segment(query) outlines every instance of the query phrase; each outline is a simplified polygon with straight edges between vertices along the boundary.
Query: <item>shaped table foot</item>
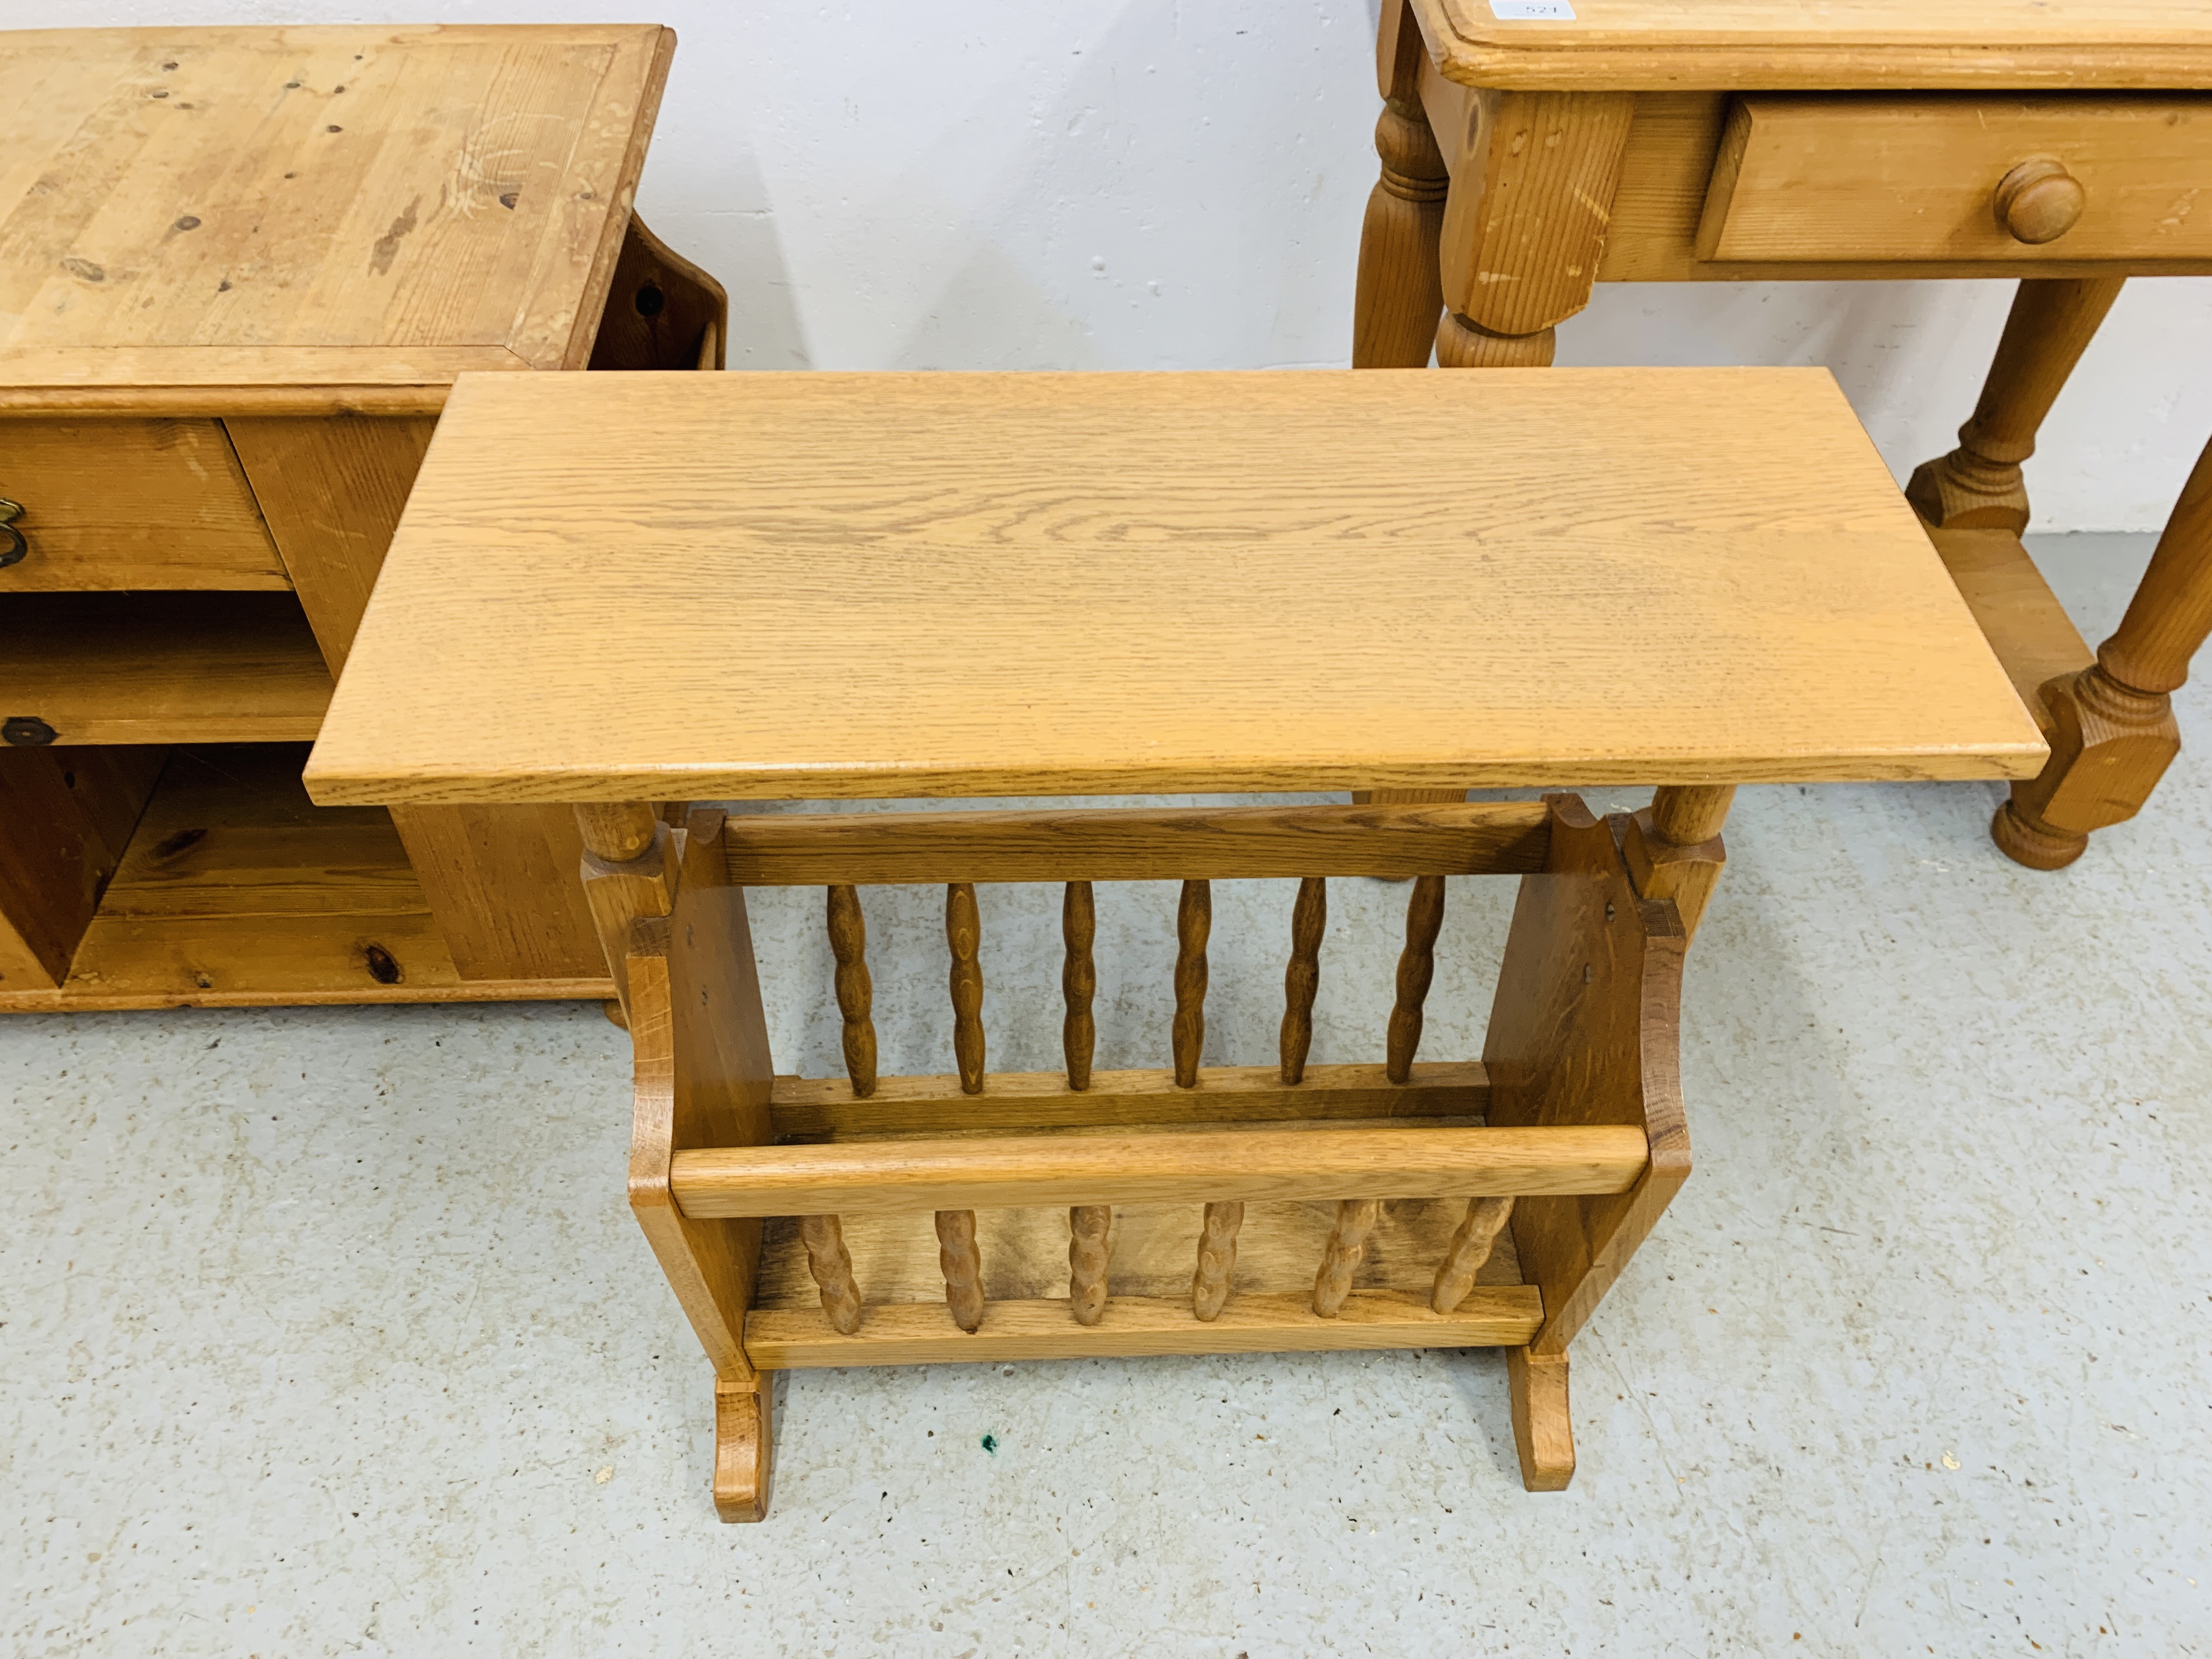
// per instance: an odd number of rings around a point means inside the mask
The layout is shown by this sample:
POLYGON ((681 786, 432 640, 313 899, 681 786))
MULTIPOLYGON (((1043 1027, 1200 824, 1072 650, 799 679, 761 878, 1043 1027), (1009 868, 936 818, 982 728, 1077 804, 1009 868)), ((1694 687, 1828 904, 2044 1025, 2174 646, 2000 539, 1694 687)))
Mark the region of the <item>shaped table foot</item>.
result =
POLYGON ((1530 1492, 1562 1491, 1571 1483, 1574 1473, 1575 1457, 1569 1408, 1568 1358, 1565 1353, 1533 1355, 1527 1347, 1508 1350, 1509 1384, 1512 1421, 1524 1486, 1530 1492))
POLYGON ((719 1515, 725 1522, 750 1522, 763 1520, 767 1510, 772 1451, 771 1377, 757 1372, 750 1384, 717 1379, 715 1400, 715 1449, 712 1495, 719 1515))

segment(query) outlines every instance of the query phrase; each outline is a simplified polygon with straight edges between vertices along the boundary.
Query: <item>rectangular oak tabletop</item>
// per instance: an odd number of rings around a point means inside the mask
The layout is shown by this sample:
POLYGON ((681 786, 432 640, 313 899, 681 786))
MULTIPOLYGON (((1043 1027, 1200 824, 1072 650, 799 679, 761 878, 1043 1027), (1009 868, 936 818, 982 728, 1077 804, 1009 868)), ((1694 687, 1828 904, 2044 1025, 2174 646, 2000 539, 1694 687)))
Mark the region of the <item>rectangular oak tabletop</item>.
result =
POLYGON ((2045 747, 1869 441, 1824 369, 1220 374, 464 375, 400 525, 306 775, 322 803, 560 801, 2020 777, 2039 770, 2045 747))
POLYGON ((2212 87, 2212 9, 2201 0, 1413 0, 1425 36, 1446 78, 1489 88, 1606 90, 1971 88, 2139 88, 2212 87))

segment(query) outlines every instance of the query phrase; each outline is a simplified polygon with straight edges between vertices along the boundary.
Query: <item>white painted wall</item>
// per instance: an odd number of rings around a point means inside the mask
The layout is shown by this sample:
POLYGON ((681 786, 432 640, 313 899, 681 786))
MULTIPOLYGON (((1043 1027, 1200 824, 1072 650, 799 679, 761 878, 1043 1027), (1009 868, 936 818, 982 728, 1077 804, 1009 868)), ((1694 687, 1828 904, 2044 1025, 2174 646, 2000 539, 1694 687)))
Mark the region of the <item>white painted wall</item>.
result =
MULTIPOLYGON (((1337 365, 1346 362, 1357 228, 1374 173, 1370 0, 0 0, 3 27, 191 22, 664 21, 682 37, 639 203, 658 232, 718 275, 732 295, 732 367, 1163 368, 1337 365)), ((1898 472, 1951 446, 2000 331, 2010 283, 1607 286, 1561 336, 1562 362, 1826 364, 1834 371, 1898 472)), ((2156 528, 2212 424, 2212 280, 2141 282, 2124 295, 2051 418, 2029 478, 2042 530, 2156 528)))

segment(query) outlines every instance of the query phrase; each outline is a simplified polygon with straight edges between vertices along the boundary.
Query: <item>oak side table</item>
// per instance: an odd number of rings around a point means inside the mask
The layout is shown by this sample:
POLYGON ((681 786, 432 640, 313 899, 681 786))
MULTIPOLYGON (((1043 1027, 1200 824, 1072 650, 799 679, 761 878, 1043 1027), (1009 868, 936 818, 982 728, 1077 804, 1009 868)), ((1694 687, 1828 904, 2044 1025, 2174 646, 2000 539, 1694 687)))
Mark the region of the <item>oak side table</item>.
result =
MULTIPOLYGON (((580 847, 567 812, 529 806, 317 810, 298 780, 403 504, 457 372, 720 366, 726 301, 714 282, 659 245, 629 210, 675 39, 659 27, 363 27, 0 32, 0 1010, 610 995, 605 962, 573 872, 580 847)), ((573 550, 540 573, 550 587, 589 581, 590 550, 573 550)))
POLYGON ((305 773, 313 799, 334 807, 574 806, 589 900, 626 1002, 636 1060, 629 1200, 716 1372, 715 1501, 726 1519, 759 1519, 767 1498, 772 1372, 794 1368, 1193 1352, 1502 1346, 1524 1480, 1550 1490, 1571 1475, 1568 1347, 1689 1171, 1675 1056, 1680 959, 1722 863, 1721 823, 1738 781, 2033 776, 2046 746, 1825 370, 1574 370, 1486 381, 1417 373, 461 377, 305 773), (864 890, 886 882, 944 885, 949 965, 943 1074, 878 1076, 864 890), (994 1073, 986 1063, 991 941, 977 883, 1063 884, 1062 1070, 994 1073), (820 886, 846 1074, 776 1073, 744 910, 749 886, 820 886), (1095 1071, 1096 881, 1177 882, 1174 1006, 1153 1010, 1159 1064, 1095 1071), (1313 1007, 1329 979, 1328 878, 1411 878, 1395 1007, 1364 1063, 1309 1064, 1313 1007), (1279 878, 1289 950, 1279 1048, 1261 1066, 1207 1051, 1205 1022, 1213 878, 1279 878), (1451 875, 1518 876, 1520 890, 1482 1056, 1417 1056, 1451 875), (1440 789, 1459 803, 793 814, 701 810, 672 828, 650 801, 1440 789), (1574 799, 1468 804, 1467 785, 1660 784, 1652 808, 1601 821, 1574 799), (1480 428, 1488 461, 1471 484, 1433 458, 1480 428), (580 544, 595 550, 587 580, 549 585, 545 568, 580 544))
POLYGON ((1595 281, 1826 280, 2015 276, 2022 280, 1984 390, 1955 451, 1918 469, 1908 491, 1964 596, 2052 744, 2047 769, 2017 784, 1991 827, 1998 846, 2021 864, 2054 870, 2081 854, 2090 832, 2135 815, 2180 746, 2169 702, 2212 624, 2212 449, 2198 463, 2120 629, 2092 655, 2020 543, 2029 514, 2021 470, 2041 422, 2127 276, 2211 274, 2212 9, 2192 0, 1383 0, 1376 63, 1385 108, 1376 134, 1383 167, 1362 234, 1354 366, 1463 367, 1543 367, 1552 362, 1554 327, 1583 308, 1595 281))

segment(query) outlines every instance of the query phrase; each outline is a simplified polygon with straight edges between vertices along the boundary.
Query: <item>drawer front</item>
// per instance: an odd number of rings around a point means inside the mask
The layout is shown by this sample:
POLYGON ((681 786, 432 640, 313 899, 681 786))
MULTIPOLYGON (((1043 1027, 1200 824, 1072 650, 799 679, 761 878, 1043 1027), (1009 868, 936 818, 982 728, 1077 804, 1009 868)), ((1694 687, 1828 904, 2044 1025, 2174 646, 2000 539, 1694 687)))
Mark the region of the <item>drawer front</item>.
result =
POLYGON ((2212 258, 2212 96, 1838 94, 1740 96, 1729 112, 1698 231, 1698 258, 1716 261, 1955 261, 2205 260, 2212 258))
POLYGON ((9 520, 0 533, 0 592, 108 589, 285 589, 289 581, 222 426, 213 419, 0 419, 0 497, 20 511, 0 507, 9 520))

